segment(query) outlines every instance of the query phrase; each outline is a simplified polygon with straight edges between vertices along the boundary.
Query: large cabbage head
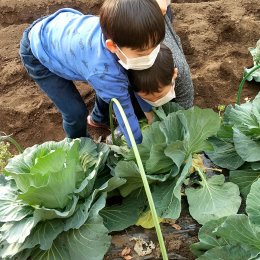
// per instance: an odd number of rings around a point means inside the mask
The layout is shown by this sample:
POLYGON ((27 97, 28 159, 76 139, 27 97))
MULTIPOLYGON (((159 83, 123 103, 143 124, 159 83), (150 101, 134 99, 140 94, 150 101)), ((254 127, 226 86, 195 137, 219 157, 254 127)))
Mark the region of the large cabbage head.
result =
POLYGON ((83 169, 83 164, 80 162, 81 158, 82 144, 79 139, 72 140, 66 139, 60 142, 55 142, 51 141, 46 143, 28 148, 21 154, 11 159, 5 169, 5 174, 10 176, 14 179, 19 190, 19 198, 33 206, 43 206, 47 208, 57 208, 62 209, 72 200, 72 196, 75 189, 79 188, 80 184, 86 176, 93 168, 95 161, 96 150, 92 149, 93 143, 89 142, 88 150, 89 164, 87 169, 83 169), (91 150, 93 151, 93 155, 91 157, 91 150))

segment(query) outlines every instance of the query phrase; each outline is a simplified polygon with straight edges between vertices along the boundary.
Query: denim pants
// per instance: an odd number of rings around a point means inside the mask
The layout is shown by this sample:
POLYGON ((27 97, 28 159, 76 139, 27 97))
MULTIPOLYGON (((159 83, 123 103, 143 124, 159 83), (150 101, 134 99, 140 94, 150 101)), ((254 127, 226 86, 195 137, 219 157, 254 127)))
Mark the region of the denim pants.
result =
MULTIPOLYGON (((62 115, 63 125, 67 137, 71 138, 75 138, 88 136, 87 131, 87 122, 86 120, 88 113, 86 105, 79 92, 75 86, 72 80, 65 79, 53 73, 47 68, 41 64, 39 60, 34 56, 31 50, 28 34, 33 25, 44 18, 41 18, 37 20, 24 31, 22 39, 20 43, 20 56, 23 64, 31 78, 39 85, 41 89, 53 102, 61 114, 62 115)), ((108 123, 109 117, 108 104, 103 101, 100 97, 96 96, 95 104, 92 115, 93 120, 98 123, 108 123)))

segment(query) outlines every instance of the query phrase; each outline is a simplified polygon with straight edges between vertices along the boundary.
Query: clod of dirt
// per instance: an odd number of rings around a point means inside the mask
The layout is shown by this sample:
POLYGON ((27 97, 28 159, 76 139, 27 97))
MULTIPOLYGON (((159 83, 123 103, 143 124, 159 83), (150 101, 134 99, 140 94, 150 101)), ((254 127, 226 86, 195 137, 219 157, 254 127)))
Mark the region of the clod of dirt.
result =
POLYGON ((135 252, 139 255, 137 256, 143 256, 151 254, 153 249, 155 249, 155 245, 152 241, 146 242, 143 238, 139 237, 133 237, 129 240, 132 241, 136 241, 134 248, 135 252))

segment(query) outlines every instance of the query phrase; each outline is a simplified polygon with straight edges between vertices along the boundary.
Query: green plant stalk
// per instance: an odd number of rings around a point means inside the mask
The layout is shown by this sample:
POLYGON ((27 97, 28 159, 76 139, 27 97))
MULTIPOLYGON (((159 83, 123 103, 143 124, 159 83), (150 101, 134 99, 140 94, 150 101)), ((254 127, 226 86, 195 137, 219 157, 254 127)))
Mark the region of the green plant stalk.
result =
POLYGON ((252 68, 252 70, 247 73, 243 78, 239 86, 237 94, 237 100, 236 102, 239 106, 240 104, 240 98, 243 87, 245 83, 245 82, 250 75, 255 71, 258 69, 260 69, 260 65, 255 66, 257 67, 252 68))
POLYGON ((113 102, 115 103, 122 117, 124 123, 134 152, 140 172, 144 187, 147 197, 151 212, 158 239, 163 260, 168 260, 167 252, 166 249, 163 238, 156 211, 154 203, 150 189, 145 173, 145 172, 140 156, 135 140, 128 121, 123 109, 121 105, 117 99, 113 98, 110 103, 109 111, 110 115, 110 126, 112 134, 112 140, 114 144, 115 139, 113 134, 114 128, 112 118, 112 106, 113 102))
POLYGON ((199 167, 194 167, 197 172, 198 172, 200 177, 201 177, 203 183, 206 184, 207 184, 206 178, 205 177, 203 173, 199 167))
POLYGON ((113 107, 112 104, 113 106, 113 99, 112 99, 109 106, 109 113, 110 125, 110 129, 112 137, 112 143, 115 144, 114 128, 113 121, 112 111, 113 107))
POLYGON ((20 146, 16 140, 11 137, 7 135, 5 136, 0 136, 0 141, 5 141, 9 142, 15 146, 19 153, 23 153, 23 150, 21 146, 20 146))

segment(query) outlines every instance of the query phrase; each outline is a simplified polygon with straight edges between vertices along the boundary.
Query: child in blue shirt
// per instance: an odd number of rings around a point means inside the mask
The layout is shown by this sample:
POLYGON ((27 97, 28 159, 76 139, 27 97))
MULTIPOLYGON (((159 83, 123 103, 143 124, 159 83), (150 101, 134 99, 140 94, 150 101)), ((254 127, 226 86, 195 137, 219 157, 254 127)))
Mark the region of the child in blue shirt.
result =
MULTIPOLYGON (((59 10, 53 14, 35 21, 30 27, 25 30, 20 46, 20 55, 23 63, 29 75, 40 87, 54 103, 62 115, 64 129, 68 137, 73 138, 87 136, 86 123, 88 112, 85 104, 74 84, 73 80, 87 81, 96 92, 96 102, 90 120, 97 124, 108 123, 108 111, 104 112, 104 107, 113 98, 117 98, 121 104, 127 116, 137 144, 142 142, 142 137, 139 125, 133 109, 128 89, 129 83, 126 69, 142 70, 152 66, 160 49, 160 44, 164 37, 165 33, 164 19, 158 4, 153 0, 106 0, 103 5, 100 12, 100 17, 85 15, 76 10, 67 8, 59 10)), ((114 105, 114 110, 120 127, 130 146, 129 138, 118 110, 114 105)))

